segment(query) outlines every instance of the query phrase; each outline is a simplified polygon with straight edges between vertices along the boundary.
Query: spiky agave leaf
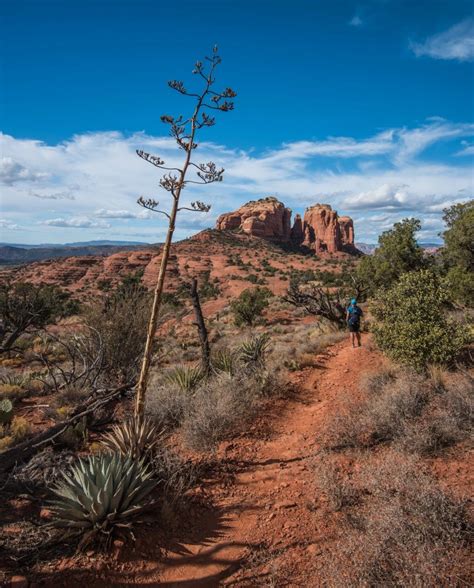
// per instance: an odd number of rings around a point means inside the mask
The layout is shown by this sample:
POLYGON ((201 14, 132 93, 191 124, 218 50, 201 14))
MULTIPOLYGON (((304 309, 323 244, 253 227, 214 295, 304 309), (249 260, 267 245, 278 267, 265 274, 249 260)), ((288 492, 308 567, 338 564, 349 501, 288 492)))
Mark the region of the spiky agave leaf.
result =
POLYGON ((165 375, 165 378, 168 383, 178 386, 182 390, 188 392, 193 391, 203 379, 205 374, 199 366, 176 366, 165 375))
POLYGON ((248 367, 260 368, 264 366, 269 344, 269 338, 268 334, 264 333, 263 334, 254 336, 240 345, 239 351, 239 355, 242 362, 248 367))
POLYGON ((63 479, 51 488, 56 497, 50 504, 54 525, 87 534, 88 539, 101 534, 110 535, 114 528, 129 523, 134 516, 149 506, 150 502, 147 498, 158 482, 152 478, 152 473, 143 460, 138 460, 129 455, 125 456, 119 453, 104 453, 77 460, 68 473, 63 473, 63 479))
POLYGON ((212 366, 215 371, 227 373, 228 375, 233 376, 236 372, 236 355, 231 351, 227 349, 221 349, 215 353, 212 359, 212 366))
POLYGON ((151 419, 147 417, 140 419, 133 417, 132 418, 113 427, 112 431, 104 435, 101 441, 104 446, 110 450, 118 452, 123 455, 130 455, 135 458, 140 458, 150 453, 156 446, 161 438, 161 433, 151 419))

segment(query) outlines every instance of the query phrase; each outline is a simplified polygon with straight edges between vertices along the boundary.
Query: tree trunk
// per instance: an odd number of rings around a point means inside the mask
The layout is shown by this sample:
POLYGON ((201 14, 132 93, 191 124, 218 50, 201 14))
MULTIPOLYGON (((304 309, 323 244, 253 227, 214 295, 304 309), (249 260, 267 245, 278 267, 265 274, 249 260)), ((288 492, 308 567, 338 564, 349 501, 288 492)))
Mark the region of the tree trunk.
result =
POLYGON ((200 341, 201 346, 202 366, 203 371, 207 374, 209 374, 211 370, 210 353, 210 347, 208 338, 208 334, 203 315, 197 286, 197 279, 193 277, 191 284, 191 295, 200 341))
POLYGON ((142 363, 139 379, 137 386, 135 408, 135 417, 141 421, 144 415, 145 397, 148 381, 148 376, 150 368, 153 350, 153 342, 157 326, 165 278, 166 270, 170 253, 170 249, 175 226, 176 217, 178 209, 178 197, 174 201, 170 219, 166 240, 164 245, 158 278, 154 293, 153 303, 148 327, 146 343, 142 363))

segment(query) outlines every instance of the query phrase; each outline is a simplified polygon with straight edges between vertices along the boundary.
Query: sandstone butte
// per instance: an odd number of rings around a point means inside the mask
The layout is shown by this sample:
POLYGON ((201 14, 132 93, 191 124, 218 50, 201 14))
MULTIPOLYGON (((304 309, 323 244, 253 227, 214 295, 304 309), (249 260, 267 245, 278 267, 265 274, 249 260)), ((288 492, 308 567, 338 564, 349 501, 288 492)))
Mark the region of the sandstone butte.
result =
POLYGON ((323 252, 334 253, 342 251, 355 252, 353 220, 347 216, 339 217, 337 212, 328 204, 316 204, 307 208, 303 219, 297 214, 291 228, 291 217, 292 211, 275 197, 268 197, 256 201, 252 201, 244 205, 236 211, 223 214, 217 219, 216 230, 236 230, 252 236, 283 242, 288 242, 314 250, 318 254, 323 252))

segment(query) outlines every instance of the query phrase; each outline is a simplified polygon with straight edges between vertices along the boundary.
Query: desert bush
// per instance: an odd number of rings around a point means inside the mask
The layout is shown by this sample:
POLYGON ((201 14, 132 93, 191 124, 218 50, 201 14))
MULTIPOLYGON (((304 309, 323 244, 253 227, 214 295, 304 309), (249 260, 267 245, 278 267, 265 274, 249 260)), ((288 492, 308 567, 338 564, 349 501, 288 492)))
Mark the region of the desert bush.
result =
POLYGON ((402 454, 391 452, 383 458, 372 461, 360 470, 357 487, 366 498, 364 509, 358 507, 357 516, 348 516, 343 534, 323 566, 324 584, 335 588, 340 586, 389 587, 412 587, 463 586, 469 584, 468 572, 463 565, 468 558, 468 519, 464 503, 449 496, 442 491, 431 477, 424 473, 420 463, 402 454))
POLYGON ((358 492, 347 478, 347 475, 334 460, 330 453, 323 451, 317 455, 312 464, 315 476, 315 482, 317 489, 325 495, 332 510, 338 511, 347 506, 355 504, 358 498, 358 492))
POLYGON ((269 299, 272 295, 271 291, 267 288, 258 286, 255 288, 250 288, 243 291, 239 296, 231 302, 231 307, 234 317, 234 321, 237 326, 248 325, 254 325, 261 316, 263 312, 263 310, 269 306, 269 299))
POLYGON ((29 423, 26 418, 18 416, 14 416, 10 424, 9 429, 9 434, 15 444, 19 443, 29 436, 31 432, 31 427, 29 423))
POLYGON ((472 379, 458 374, 447 379, 442 388, 430 378, 424 377, 414 372, 403 370, 396 372, 389 370, 371 376, 364 381, 366 396, 362 401, 351 397, 334 413, 322 435, 328 447, 366 447, 385 442, 395 442, 397 447, 409 452, 426 454, 438 451, 468 437, 472 432, 474 417, 474 388, 472 379))
POLYGON ((376 323, 373 328, 377 344, 395 361, 421 370, 429 364, 450 364, 459 354, 464 345, 468 342, 469 336, 466 327, 447 318, 446 313, 446 306, 449 302, 449 293, 436 274, 429 270, 405 273, 392 288, 381 293, 373 306, 373 313, 376 319, 376 323))
POLYGON ((107 385, 119 385, 133 380, 137 376, 140 359, 145 345, 151 302, 149 293, 140 283, 138 277, 130 277, 125 279, 114 292, 99 300, 88 308, 85 314, 86 323, 99 335, 98 340, 91 343, 103 346, 102 377, 107 385))
POLYGON ((70 472, 63 474, 63 480, 52 486, 51 490, 55 496, 55 500, 50 505, 55 525, 83 535, 81 543, 83 546, 96 539, 110 540, 113 531, 118 527, 128 527, 132 519, 149 505, 148 497, 158 482, 153 479, 151 469, 145 465, 143 461, 134 459, 129 456, 125 457, 117 453, 103 453, 78 460, 71 468, 70 472))
POLYGON ((55 286, 47 285, 41 285, 37 286, 33 284, 20 282, 12 283, 5 282, 0 287, 0 322, 2 326, 0 333, 0 351, 9 351, 23 334, 34 332, 56 321, 60 318, 78 312, 78 305, 70 299, 70 295, 55 286))
POLYGON ((170 430, 174 429, 182 424, 186 407, 189 402, 191 394, 177 385, 153 382, 149 387, 146 411, 148 416, 157 424, 158 428, 164 428, 170 430))
POLYGON ((224 374, 206 382, 197 390, 186 407, 182 426, 182 430, 185 441, 191 448, 199 450, 211 449, 219 441, 235 434, 246 421, 254 409, 257 397, 255 393, 254 381, 249 378, 230 378, 224 374))

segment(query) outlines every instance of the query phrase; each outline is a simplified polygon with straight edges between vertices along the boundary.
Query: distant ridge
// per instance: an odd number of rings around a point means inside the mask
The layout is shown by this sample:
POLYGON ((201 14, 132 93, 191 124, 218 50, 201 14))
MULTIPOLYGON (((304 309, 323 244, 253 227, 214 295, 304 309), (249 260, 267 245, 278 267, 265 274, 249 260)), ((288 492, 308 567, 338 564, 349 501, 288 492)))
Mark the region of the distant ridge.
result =
POLYGON ((40 261, 65 257, 80 256, 106 256, 123 251, 128 251, 150 247, 150 244, 137 242, 105 241, 92 241, 88 242, 80 243, 41 245, 0 244, 0 265, 17 265, 40 261))
POLYGON ((71 247, 109 246, 145 246, 151 244, 147 242, 111 240, 90 240, 92 241, 75 242, 60 244, 47 243, 37 244, 24 244, 0 242, 0 248, 5 246, 26 249, 31 249, 46 248, 51 249, 71 247))

